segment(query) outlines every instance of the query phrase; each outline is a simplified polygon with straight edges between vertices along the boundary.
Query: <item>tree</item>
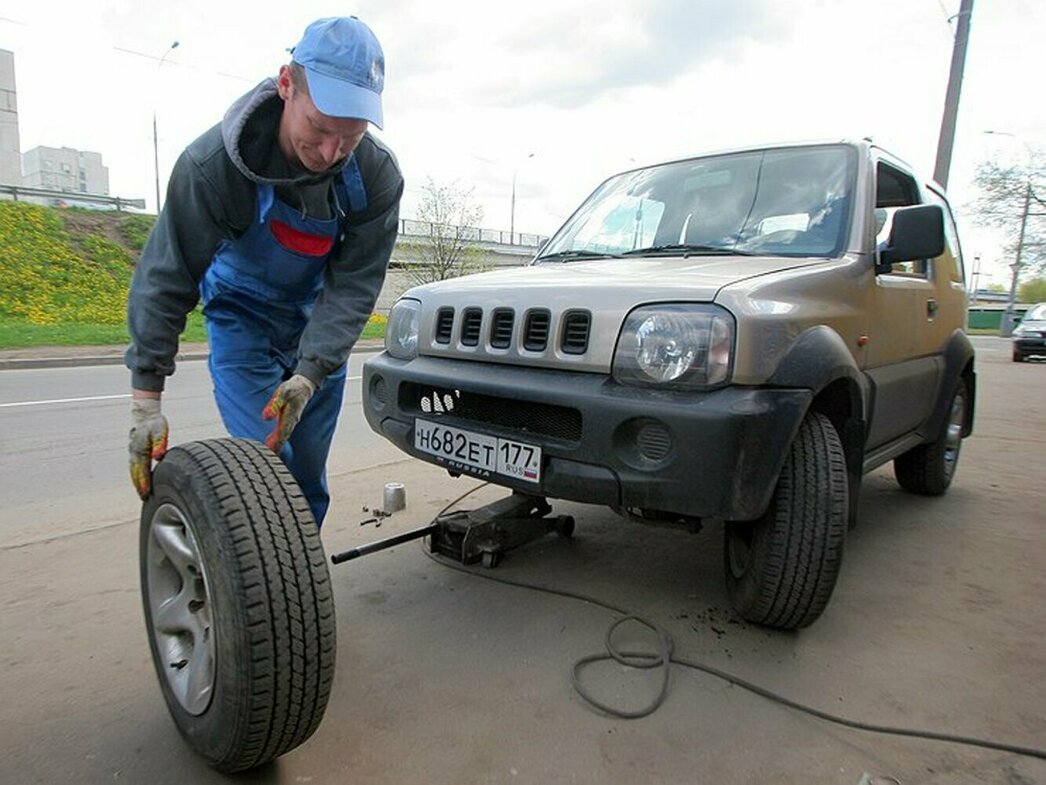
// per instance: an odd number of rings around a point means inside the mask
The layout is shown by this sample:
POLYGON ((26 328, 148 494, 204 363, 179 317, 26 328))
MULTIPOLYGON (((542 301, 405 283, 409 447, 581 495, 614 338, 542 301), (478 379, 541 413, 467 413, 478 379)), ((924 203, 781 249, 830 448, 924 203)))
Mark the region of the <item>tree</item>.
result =
POLYGON ((404 265, 412 281, 417 284, 442 280, 484 270, 479 258, 481 252, 477 245, 480 236, 479 225, 483 216, 482 207, 474 202, 472 189, 464 189, 456 183, 439 184, 429 178, 422 187, 423 195, 417 210, 417 221, 429 224, 423 231, 428 231, 428 237, 400 242, 404 265))
POLYGON ((1008 164, 993 160, 982 161, 977 169, 974 181, 980 192, 973 205, 976 224, 1003 230, 1006 239, 1005 255, 1016 262, 1019 246, 1021 270, 1046 271, 1046 189, 1041 155, 1036 151, 1030 151, 1029 160, 1023 165, 1008 164), (1024 225, 1023 239, 1021 235, 1022 221, 1024 225))
POLYGON ((1031 303, 1046 302, 1046 278, 1039 277, 1020 284, 1019 291, 1019 300, 1024 303, 1031 303))

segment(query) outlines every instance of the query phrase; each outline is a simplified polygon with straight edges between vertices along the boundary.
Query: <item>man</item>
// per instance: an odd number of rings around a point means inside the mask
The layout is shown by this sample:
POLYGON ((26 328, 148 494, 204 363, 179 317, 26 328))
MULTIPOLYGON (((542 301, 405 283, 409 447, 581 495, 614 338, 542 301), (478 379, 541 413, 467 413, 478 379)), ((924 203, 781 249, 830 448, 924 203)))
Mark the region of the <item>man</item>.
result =
POLYGON ((382 127, 383 52, 371 29, 355 18, 326 18, 312 23, 292 53, 292 62, 233 104, 221 122, 186 148, 171 173, 167 201, 138 262, 127 305, 131 343, 124 358, 132 374, 131 476, 141 498, 150 494, 152 461, 163 456, 169 429, 160 404, 165 378, 174 372, 174 358, 186 316, 202 297, 210 348, 209 364, 218 408, 229 434, 265 442, 279 455, 299 483, 319 526, 329 505, 325 466, 344 390, 346 358, 368 319, 384 279, 395 239, 403 181, 393 154, 367 132, 369 122, 382 127))

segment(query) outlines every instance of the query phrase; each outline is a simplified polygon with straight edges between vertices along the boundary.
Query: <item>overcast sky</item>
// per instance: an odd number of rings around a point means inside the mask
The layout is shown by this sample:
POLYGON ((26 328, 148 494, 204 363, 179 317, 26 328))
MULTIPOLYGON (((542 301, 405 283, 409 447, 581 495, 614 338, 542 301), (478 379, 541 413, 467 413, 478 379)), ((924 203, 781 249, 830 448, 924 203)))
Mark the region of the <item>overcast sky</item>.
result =
MULTIPOLYGON (((775 141, 869 136, 932 176, 959 0, 532 0, 518 3, 404 0, 253 2, 174 0, 6 0, 0 8, 0 46, 15 53, 22 151, 46 144, 100 152, 109 168, 111 194, 154 201, 152 115, 158 114, 161 185, 181 148, 219 119, 233 99, 279 68, 309 22, 321 16, 355 14, 372 26, 383 44, 386 58, 385 129, 379 135, 395 150, 408 183, 402 215, 412 217, 425 178, 473 188, 489 228, 508 228, 513 175, 517 182, 516 230, 550 234, 603 178, 625 168, 725 148, 775 141), (159 60, 175 39, 181 43, 160 67, 159 60)), ((1009 281, 997 238, 976 230, 961 209, 972 197, 971 182, 976 162, 992 154, 1020 158, 1026 145, 1046 146, 1046 103, 1043 98, 1046 3, 1036 0, 976 0, 949 189, 959 211, 968 268, 980 254, 983 280, 1009 281), (983 135, 990 128, 1020 137, 983 135)))

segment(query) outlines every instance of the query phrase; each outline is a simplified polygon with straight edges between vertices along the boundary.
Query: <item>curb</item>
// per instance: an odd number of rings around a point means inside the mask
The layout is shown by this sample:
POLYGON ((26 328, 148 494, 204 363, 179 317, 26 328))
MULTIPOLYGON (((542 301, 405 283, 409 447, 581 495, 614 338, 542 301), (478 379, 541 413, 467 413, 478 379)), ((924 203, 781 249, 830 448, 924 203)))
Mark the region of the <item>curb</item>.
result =
MULTIPOLYGON (((0 371, 7 370, 18 370, 110 365, 122 365, 124 361, 122 354, 116 355, 99 355, 52 357, 22 358, 0 359, 0 371)), ((205 359, 210 355, 205 352, 199 353, 180 354, 176 356, 176 362, 205 359)))
MULTIPOLYGON (((72 353, 64 355, 29 357, 0 357, 0 370, 22 370, 79 367, 86 366, 122 365, 124 361, 122 345, 118 353, 108 354, 78 355, 72 353)), ((353 349, 353 353, 370 353, 380 351, 384 348, 383 340, 367 339, 356 344, 353 349)), ((175 362, 206 360, 210 354, 206 349, 201 351, 193 351, 176 354, 175 362)))

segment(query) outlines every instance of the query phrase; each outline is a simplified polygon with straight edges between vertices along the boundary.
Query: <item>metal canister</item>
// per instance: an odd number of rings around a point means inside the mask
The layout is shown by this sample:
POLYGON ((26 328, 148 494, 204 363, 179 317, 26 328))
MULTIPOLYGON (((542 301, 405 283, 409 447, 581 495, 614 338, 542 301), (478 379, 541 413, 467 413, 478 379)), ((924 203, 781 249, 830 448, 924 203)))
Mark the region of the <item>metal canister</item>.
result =
POLYGON ((405 509, 406 505, 406 494, 405 487, 402 483, 394 482, 384 484, 383 501, 383 510, 387 513, 393 513, 405 509))

